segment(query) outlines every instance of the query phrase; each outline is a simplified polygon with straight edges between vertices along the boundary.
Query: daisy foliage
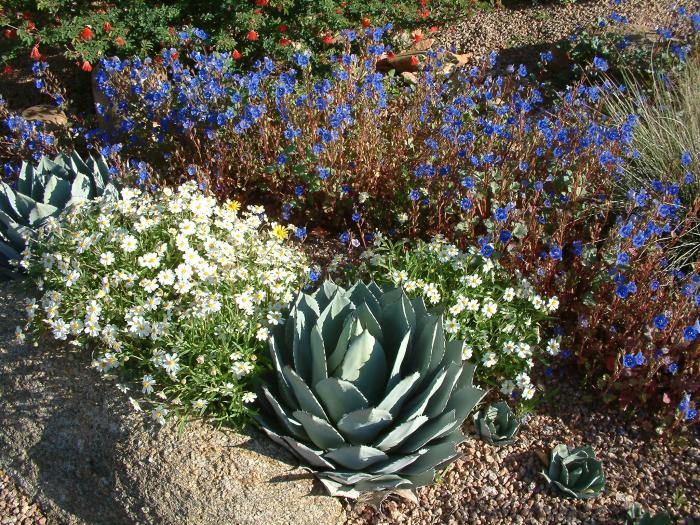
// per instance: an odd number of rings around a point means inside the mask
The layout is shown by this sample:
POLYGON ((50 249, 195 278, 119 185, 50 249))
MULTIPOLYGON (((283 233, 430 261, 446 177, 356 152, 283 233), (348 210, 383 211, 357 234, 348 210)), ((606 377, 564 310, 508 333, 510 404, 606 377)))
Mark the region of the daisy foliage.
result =
POLYGON ((262 207, 250 207, 244 212, 235 200, 221 206, 198 190, 194 183, 186 183, 175 191, 167 188, 153 194, 125 188, 119 201, 102 200, 72 210, 60 220, 51 221, 21 261, 42 295, 27 302, 28 324, 17 336, 22 340, 26 331, 42 332, 53 338, 92 352, 94 367, 107 376, 125 376, 135 382, 143 401, 132 400, 136 409, 147 403, 153 419, 163 424, 169 415, 202 415, 218 423, 241 424, 252 414, 255 398, 252 385, 255 377, 266 368, 268 328, 283 321, 285 304, 289 303, 309 272, 303 255, 279 231, 283 226, 268 221, 262 207))
POLYGON ((377 282, 401 285, 411 298, 422 296, 428 306, 443 310, 445 332, 448 340, 465 340, 462 357, 478 364, 476 371, 477 379, 500 389, 503 394, 515 398, 530 399, 537 393, 531 377, 531 370, 537 363, 544 364, 549 357, 558 355, 561 351, 559 338, 545 338, 546 323, 557 311, 559 304, 557 296, 546 297, 538 294, 528 280, 516 273, 504 271, 496 259, 483 256, 477 249, 462 251, 437 235, 429 243, 419 242, 414 246, 402 242, 392 243, 380 237, 374 248, 366 252, 367 270, 377 282))

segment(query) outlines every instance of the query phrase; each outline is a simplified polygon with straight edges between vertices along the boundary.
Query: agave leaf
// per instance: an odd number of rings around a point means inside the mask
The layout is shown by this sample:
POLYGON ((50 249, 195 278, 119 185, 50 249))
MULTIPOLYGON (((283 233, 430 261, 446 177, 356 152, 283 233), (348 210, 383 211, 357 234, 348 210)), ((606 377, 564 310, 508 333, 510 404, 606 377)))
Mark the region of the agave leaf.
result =
POLYGON ((424 414, 429 402, 434 394, 438 392, 441 386, 447 377, 448 371, 447 369, 441 369, 434 377, 428 386, 424 388, 417 396, 412 399, 403 412, 405 420, 409 420, 424 414))
POLYGON ((403 473, 407 475, 417 475, 422 472, 450 462, 457 458, 460 454, 455 449, 454 444, 448 441, 427 447, 427 451, 423 454, 414 462, 403 470, 403 473))
POLYGON ((312 323, 316 321, 320 314, 319 305, 312 296, 301 293, 297 298, 285 323, 285 347, 291 348, 293 344, 295 327, 296 327, 295 318, 301 313, 304 317, 305 321, 312 323))
POLYGON ((379 474, 393 474, 402 471, 407 466, 414 462, 421 456, 422 452, 420 451, 411 455, 403 455, 392 457, 386 462, 373 465, 370 470, 374 473, 379 474))
POLYGON ((37 227, 45 223, 48 218, 55 216, 59 213, 59 209, 49 204, 39 203, 37 202, 31 210, 27 219, 30 226, 37 227))
POLYGON ((447 341, 445 346, 446 346, 444 358, 443 360, 444 364, 449 364, 450 362, 462 365, 463 361, 462 357, 464 342, 461 340, 447 341))
MULTIPOLYGON (((378 408, 389 411, 395 419, 397 417, 404 403, 412 393, 420 378, 419 372, 416 372, 411 375, 403 379, 394 386, 388 393, 378 406, 378 408)), ((408 338, 408 333, 405 337, 408 338)))
POLYGON ((342 362, 349 346, 350 340, 360 334, 362 329, 357 317, 356 312, 354 312, 344 320, 343 328, 333 351, 327 359, 327 369, 331 374, 335 373, 342 362))
POLYGON ((401 289, 397 289, 400 294, 395 302, 384 304, 381 315, 378 319, 382 328, 385 339, 386 346, 392 350, 388 355, 390 360, 396 359, 396 351, 406 335, 412 332, 415 318, 410 302, 401 289))
POLYGON ((297 373, 306 381, 310 381, 311 377, 311 356, 310 333, 310 327, 313 320, 307 321, 305 311, 297 310, 293 319, 294 327, 292 345, 291 344, 294 367, 297 373))
POLYGON ((348 294, 349 298, 353 304, 358 305, 365 304, 370 310, 375 319, 379 317, 381 313, 381 307, 379 301, 375 295, 364 282, 359 281, 348 290, 348 294))
POLYGON ((344 323, 348 316, 349 312, 356 308, 344 294, 337 291, 331 300, 318 317, 317 325, 320 326, 325 349, 335 348, 338 342, 344 327, 344 323))
POLYGON ((377 299, 378 300, 380 299, 383 293, 380 287, 373 281, 371 281, 367 286, 370 291, 377 299))
POLYGON ((95 197, 94 193, 92 190, 92 185, 90 180, 87 176, 77 172, 73 181, 72 180, 71 192, 72 196, 70 204, 74 204, 95 197))
POLYGON ((422 329, 416 334, 416 340, 413 346, 412 351, 407 362, 404 363, 403 371, 408 372, 420 371, 422 378, 427 378, 432 359, 433 352, 438 352, 442 354, 444 351, 444 333, 442 333, 442 321, 440 317, 431 315, 427 315, 421 324, 422 329))
POLYGON ((382 330, 374 315, 366 303, 361 303, 357 308, 357 312, 358 318, 364 328, 368 331, 378 340, 380 344, 384 345, 384 339, 382 330))
POLYGON ((21 222, 25 220, 17 205, 15 192, 4 182, 0 182, 0 209, 16 221, 21 222))
POLYGON ((350 486, 339 483, 321 475, 320 474, 319 479, 326 489, 331 497, 343 497, 351 499, 357 499, 361 493, 350 486))
POLYGON ((357 387, 351 383, 334 377, 330 377, 316 384, 314 390, 330 415, 333 421, 338 421, 347 413, 366 408, 370 405, 367 400, 357 387))
POLYGON ((71 177, 69 172, 64 167, 59 164, 54 162, 47 157, 42 157, 33 178, 31 193, 24 195, 38 201, 42 199, 46 183, 50 175, 53 175, 66 180, 70 181, 71 177))
POLYGON ((97 160, 101 162, 104 167, 104 171, 99 170, 95 164, 95 159, 90 155, 87 163, 73 150, 70 155, 70 160, 74 170, 86 174, 108 173, 109 169, 101 155, 97 156, 97 160))
MULTIPOLYGON (((399 344, 395 353, 392 368, 389 374, 385 391, 388 392, 394 389, 402 380, 401 370, 405 359, 408 352, 411 341, 411 331, 404 332, 403 338, 399 344)), ((420 372, 417 371, 407 377, 411 377, 417 373, 416 383, 420 382, 421 376, 420 372)))
POLYGON ((430 442, 444 436, 452 431, 462 423, 457 418, 454 410, 450 410, 439 417, 422 426, 407 439, 400 447, 400 451, 409 453, 414 452, 422 448, 430 442))
POLYGON ((303 439, 306 437, 303 431, 303 427, 287 413, 286 409, 281 405, 279 403, 266 386, 262 386, 261 389, 265 399, 286 432, 298 438, 303 439))
POLYGON ((430 420, 427 416, 419 416, 409 421, 402 423, 395 427, 374 446, 382 451, 389 452, 394 448, 404 443, 406 439, 427 422, 430 420))
POLYGON ((327 472, 321 473, 319 477, 330 479, 339 483, 347 485, 351 485, 364 480, 371 479, 375 474, 368 472, 359 472, 339 471, 338 470, 331 472, 327 472))
POLYGON ((16 250, 9 244, 1 240, 0 241, 0 253, 2 257, 8 260, 15 260, 20 258, 20 253, 16 250))
POLYGON ((481 400, 486 395, 486 391, 473 386, 468 386, 454 391, 444 410, 455 410, 458 418, 463 421, 466 417, 481 400))
POLYGON ((316 291, 312 296, 318 304, 321 311, 326 308, 335 294, 339 292, 343 293, 345 291, 334 283, 330 281, 326 280, 316 291))
POLYGON ((407 488, 412 486, 409 480, 397 475, 378 475, 366 481, 362 481, 356 484, 356 489, 361 492, 378 492, 400 488, 407 488))
POLYGON ((338 429, 350 443, 358 445, 368 443, 375 439, 378 434, 384 429, 391 424, 393 418, 388 411, 375 408, 367 408, 348 413, 339 420, 337 424, 338 429))
POLYGON ((366 330, 352 340, 336 375, 343 379, 352 383, 361 391, 371 404, 375 404, 382 393, 387 375, 387 362, 382 345, 366 330))
POLYGON ((346 468, 353 470, 362 470, 376 463, 387 460, 388 456, 383 452, 377 449, 363 445, 349 446, 339 448, 329 452, 324 455, 325 459, 330 460, 346 468))
POLYGON ((447 404, 453 391, 458 378, 462 370, 462 364, 452 363, 446 370, 446 375, 444 380, 434 395, 431 396, 429 405, 427 408, 427 415, 431 418, 436 417, 444 411, 447 404))
POLYGON ((422 297, 418 297, 411 300, 411 304, 415 313, 415 324, 418 325, 424 323, 423 319, 429 315, 424 301, 422 297))
POLYGON ((19 175, 17 182, 17 191, 26 195, 31 194, 32 188, 32 183, 35 175, 35 171, 33 165, 29 163, 23 161, 21 167, 19 175))
POLYGON ((321 449, 337 448, 346 444, 341 434, 326 421, 304 411, 295 411, 293 414, 294 418, 302 424, 309 438, 315 445, 321 449))
POLYGON ((435 478, 435 469, 429 469, 415 475, 405 475, 405 478, 409 480, 412 483, 413 487, 418 487, 429 484, 433 482, 435 478))
POLYGON ((291 386, 282 372, 282 368, 289 364, 283 360, 278 347, 276 337, 269 338, 268 344, 269 351, 276 374, 279 392, 285 403, 295 409, 299 408, 291 386))
POLYGON ((299 406, 301 410, 308 412, 324 420, 328 419, 321 405, 309 387, 291 367, 287 366, 282 369, 285 377, 293 390, 299 406))
POLYGON ((334 465, 321 456, 322 451, 313 449, 304 444, 285 436, 283 438, 288 446, 287 448, 293 452, 306 463, 314 467, 319 468, 332 470, 336 469, 334 465))
POLYGON ((70 199, 71 197, 71 186, 70 182, 52 175, 49 177, 44 191, 43 198, 44 203, 49 204, 58 208, 63 208, 70 199))
POLYGON ((312 388, 320 381, 328 377, 326 354, 323 337, 318 324, 317 324, 312 327, 310 334, 311 366, 311 383, 312 388))

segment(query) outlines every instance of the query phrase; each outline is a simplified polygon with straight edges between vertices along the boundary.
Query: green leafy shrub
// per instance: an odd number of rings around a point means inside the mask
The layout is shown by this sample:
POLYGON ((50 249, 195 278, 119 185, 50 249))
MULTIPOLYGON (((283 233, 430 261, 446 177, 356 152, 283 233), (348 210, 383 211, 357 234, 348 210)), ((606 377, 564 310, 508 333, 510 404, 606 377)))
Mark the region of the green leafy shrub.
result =
POLYGON ((50 217, 56 217, 65 210, 77 204, 99 197, 118 198, 118 190, 111 181, 110 170, 102 156, 85 161, 74 151, 71 155, 61 154, 52 160, 43 156, 37 166, 24 162, 14 188, 4 182, 0 182, 0 261, 6 265, 11 261, 18 261, 26 246, 26 239, 31 237, 50 217))
POLYGON ((373 283, 367 286, 360 281, 346 291, 327 280, 314 294, 299 294, 284 326, 276 328, 270 341, 270 351, 276 374, 276 388, 262 387, 265 415, 257 419, 267 435, 312 468, 331 494, 355 498, 362 493, 413 489, 432 482, 437 469, 450 463, 458 456, 454 446, 465 439, 459 427, 486 392, 472 385, 474 366, 463 361, 463 341, 446 342, 441 317, 427 312, 422 298, 410 300, 400 288, 383 292, 373 283))
POLYGON ((6 29, 3 41, 3 62, 39 43, 41 49, 55 48, 65 52, 66 56, 94 65, 99 58, 116 54, 120 56, 142 55, 172 44, 177 40, 179 27, 192 25, 211 35, 211 44, 220 50, 237 51, 243 59, 259 57, 263 54, 274 57, 286 56, 299 47, 319 50, 333 47, 339 31, 352 27, 379 25, 391 22, 405 30, 440 21, 467 10, 470 0, 399 0, 390 3, 382 0, 350 0, 342 3, 332 0, 225 0, 218 2, 199 0, 174 0, 164 3, 148 0, 127 0, 116 3, 91 2, 82 0, 9 0, 0 16, 0 22, 6 29))
POLYGON ((515 435, 519 429, 521 424, 520 420, 514 415, 507 403, 503 402, 498 402, 487 407, 481 410, 474 415, 474 421, 476 432, 483 440, 492 445, 501 446, 513 443, 515 435))
POLYGON ((605 485, 605 478, 600 461, 596 459, 593 449, 589 446, 580 447, 571 450, 564 444, 555 446, 551 451, 549 465, 542 473, 549 484, 555 487, 566 496, 578 499, 589 499, 600 495, 605 485))
POLYGON ((72 209, 62 222, 51 218, 23 262, 43 295, 39 300, 31 300, 27 306, 28 330, 47 331, 53 338, 93 352, 95 368, 106 374, 138 380, 148 403, 154 405, 152 417, 163 424, 168 413, 204 415, 219 423, 239 424, 252 413, 252 380, 267 366, 262 349, 270 327, 281 322, 283 305, 290 301, 303 280, 305 258, 292 246, 286 246, 287 228, 267 221, 260 207, 242 213, 234 200, 221 207, 190 183, 180 187, 176 192, 166 189, 153 195, 125 189, 119 202, 101 200, 72 209))
POLYGON ((545 363, 547 354, 552 356, 560 353, 559 338, 553 338, 543 344, 543 328, 549 318, 558 308, 558 297, 547 298, 537 294, 530 283, 521 276, 505 271, 495 259, 485 257, 473 248, 464 252, 437 235, 430 243, 419 242, 414 246, 382 240, 365 255, 369 263, 365 269, 377 282, 401 285, 410 297, 422 297, 431 305, 444 305, 445 331, 451 339, 466 340, 465 357, 481 364, 477 372, 479 382, 499 387, 504 395, 516 394, 525 399, 531 399, 536 391, 529 374, 536 361, 545 363))

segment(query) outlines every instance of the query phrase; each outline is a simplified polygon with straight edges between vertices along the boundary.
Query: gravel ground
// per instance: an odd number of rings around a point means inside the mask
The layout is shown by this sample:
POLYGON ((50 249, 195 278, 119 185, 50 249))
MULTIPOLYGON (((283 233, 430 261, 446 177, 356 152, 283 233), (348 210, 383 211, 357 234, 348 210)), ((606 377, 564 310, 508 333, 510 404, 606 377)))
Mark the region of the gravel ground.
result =
POLYGON ((43 525, 50 523, 42 512, 40 508, 18 488, 13 479, 0 468, 0 525, 43 525))
POLYGON ((502 59, 508 63, 527 62, 538 57, 540 48, 544 49, 572 34, 579 27, 588 27, 600 17, 605 17, 614 11, 628 17, 632 28, 643 30, 653 30, 659 25, 663 25, 668 18, 669 8, 674 5, 694 5, 694 0, 626 0, 616 7, 610 0, 580 0, 575 3, 527 5, 517 8, 505 8, 486 11, 476 11, 462 21, 436 34, 436 45, 455 46, 458 53, 473 53, 475 57, 484 57, 492 50, 503 51, 502 59))
POLYGON ((700 523, 700 438, 696 430, 674 445, 661 443, 632 424, 625 424, 619 413, 602 409, 597 411, 581 403, 581 393, 572 390, 559 395, 549 407, 544 406, 522 426, 517 442, 503 448, 493 447, 474 437, 461 446, 463 457, 444 472, 441 483, 419 490, 419 506, 402 500, 389 500, 383 505, 381 514, 370 507, 354 508, 348 505, 348 519, 345 525, 388 524, 468 524, 472 525, 543 524, 591 525, 619 524, 628 508, 635 501, 652 511, 666 510, 671 513, 677 524, 692 525, 700 523), (592 445, 603 464, 607 482, 604 494, 593 500, 579 501, 563 498, 548 488, 539 473, 544 468, 537 454, 546 453, 559 442, 573 446, 592 445))

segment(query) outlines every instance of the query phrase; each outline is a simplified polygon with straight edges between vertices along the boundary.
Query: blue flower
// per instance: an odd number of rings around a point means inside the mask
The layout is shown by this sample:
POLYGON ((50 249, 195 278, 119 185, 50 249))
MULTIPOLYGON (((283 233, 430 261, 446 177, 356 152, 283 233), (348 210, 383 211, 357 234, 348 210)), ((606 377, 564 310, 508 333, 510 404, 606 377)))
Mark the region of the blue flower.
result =
POLYGON ((359 213, 355 212, 356 213, 353 213, 351 217, 354 222, 358 222, 361 220, 361 216, 359 213))
POLYGON ((295 231, 295 236, 300 239, 304 239, 307 235, 307 231, 306 227, 297 227, 295 231))
POLYGON ((319 272, 315 271, 316 270, 311 270, 309 273, 309 279, 313 282, 317 282, 320 276, 319 272))
POLYGON ((607 61, 601 57, 596 56, 593 60, 593 64, 594 68, 603 72, 607 71, 609 66, 608 65, 607 61))
POLYGON ((302 185, 297 185, 294 190, 296 196, 300 197, 301 196, 304 194, 304 189, 302 185))
POLYGON ((187 172, 189 176, 195 176, 197 172, 197 170, 196 166, 191 165, 187 168, 187 172))
POLYGON ((499 234, 499 239, 502 243, 506 243, 510 240, 512 235, 510 231, 508 230, 501 230, 499 234))
POLYGON ((550 248, 549 254, 552 259, 556 261, 561 261, 562 259, 562 251, 560 247, 556 245, 555 245, 550 248))
POLYGON ((698 335, 698 331, 692 326, 689 326, 685 328, 684 333, 684 337, 687 341, 691 342, 695 340, 695 339, 698 335))
POLYGON ((689 152, 688 151, 684 151, 681 155, 681 165, 686 166, 690 165, 691 161, 691 156, 689 152))
POLYGON ((462 210, 466 210, 471 209, 473 205, 471 199, 467 198, 469 197, 463 197, 460 202, 460 206, 462 210))
POLYGON ((295 53, 294 55, 294 59, 298 66, 304 68, 308 66, 310 62, 310 55, 306 53, 295 53))
POLYGON ((492 255, 493 251, 493 247, 489 244, 484 244, 481 248, 480 252, 482 256, 486 257, 490 257, 492 255))
POLYGON ((508 212, 506 208, 504 208, 500 207, 495 210, 494 215, 495 219, 500 222, 504 222, 507 220, 508 212))
POLYGON ((623 358, 622 362, 624 367, 629 368, 633 368, 638 365, 637 364, 636 360, 634 355, 630 354, 626 354, 623 358))
POLYGON ((623 265, 628 265, 630 260, 629 254, 625 252, 620 252, 617 257, 617 264, 620 265, 625 266, 623 265))
POLYGON ((642 353, 641 351, 634 356, 635 364, 638 366, 642 366, 646 363, 646 359, 642 353))
POLYGON ((658 314, 654 319, 654 325, 658 330, 662 330, 666 328, 668 324, 668 320, 664 314, 658 314))
POLYGON ((416 201, 420 199, 420 193, 419 191, 414 189, 409 192, 409 197, 411 201, 416 201))
POLYGON ((672 363, 668 365, 667 369, 666 369, 669 374, 674 375, 678 372, 679 367, 677 363, 672 363))

